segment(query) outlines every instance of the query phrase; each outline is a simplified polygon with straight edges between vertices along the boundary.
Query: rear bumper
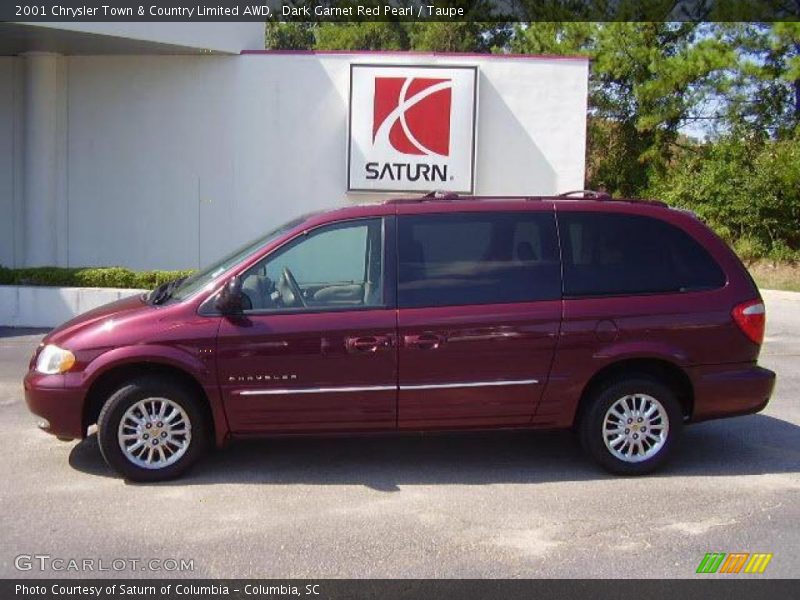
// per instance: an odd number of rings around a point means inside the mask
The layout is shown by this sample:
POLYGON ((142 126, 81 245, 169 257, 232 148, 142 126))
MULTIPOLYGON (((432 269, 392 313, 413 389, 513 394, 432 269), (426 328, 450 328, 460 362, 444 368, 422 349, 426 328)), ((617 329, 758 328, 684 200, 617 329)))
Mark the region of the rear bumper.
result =
POLYGON ((717 418, 756 413, 764 409, 768 403, 774 387, 776 376, 774 372, 751 363, 745 364, 717 365, 688 368, 694 389, 694 408, 690 421, 694 422, 717 418))
POLYGON ((80 439, 86 436, 83 426, 83 407, 84 395, 82 389, 64 388, 64 375, 41 375, 31 370, 25 377, 23 382, 27 406, 31 412, 46 421, 40 425, 41 429, 60 438, 80 439))

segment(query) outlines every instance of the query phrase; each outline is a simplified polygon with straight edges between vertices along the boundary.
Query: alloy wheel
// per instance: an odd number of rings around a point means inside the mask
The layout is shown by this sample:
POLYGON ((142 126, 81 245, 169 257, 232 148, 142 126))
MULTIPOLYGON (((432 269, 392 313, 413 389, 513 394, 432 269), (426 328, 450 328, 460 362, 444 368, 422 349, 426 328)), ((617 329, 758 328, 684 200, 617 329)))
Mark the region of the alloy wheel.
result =
POLYGON ((606 412, 603 421, 602 433, 606 448, 617 459, 630 463, 642 462, 656 455, 665 444, 669 433, 669 419, 666 409, 657 399, 647 394, 639 393, 624 396, 615 401, 606 412))
POLYGON ((120 421, 117 438, 124 455, 132 464, 147 469, 162 469, 177 462, 188 450, 192 437, 191 422, 185 410, 177 403, 166 398, 150 397, 137 402, 128 408, 120 421))

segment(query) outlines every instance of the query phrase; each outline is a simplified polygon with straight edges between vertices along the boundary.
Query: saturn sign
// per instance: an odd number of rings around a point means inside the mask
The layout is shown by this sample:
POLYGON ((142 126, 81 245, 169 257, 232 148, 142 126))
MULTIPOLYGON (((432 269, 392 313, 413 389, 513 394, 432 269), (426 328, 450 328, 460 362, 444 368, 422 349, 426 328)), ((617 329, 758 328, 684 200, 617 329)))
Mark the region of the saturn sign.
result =
POLYGON ((348 191, 425 191, 438 190, 469 193, 473 191, 477 78, 477 67, 443 66, 426 67, 402 65, 381 66, 353 64, 351 70, 348 164, 348 191))

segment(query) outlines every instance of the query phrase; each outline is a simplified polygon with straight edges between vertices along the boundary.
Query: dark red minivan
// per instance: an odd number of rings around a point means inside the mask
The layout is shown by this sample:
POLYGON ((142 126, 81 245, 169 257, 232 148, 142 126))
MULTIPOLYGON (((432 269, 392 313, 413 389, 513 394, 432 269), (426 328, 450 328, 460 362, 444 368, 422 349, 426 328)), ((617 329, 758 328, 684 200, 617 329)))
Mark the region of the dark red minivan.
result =
POLYGON ((101 452, 111 466, 130 479, 151 481, 175 477, 191 466, 210 445, 222 446, 229 438, 260 435, 502 428, 576 428, 588 453, 607 470, 622 474, 648 473, 668 459, 684 423, 761 411, 768 402, 776 375, 757 365, 766 316, 758 290, 735 254, 693 215, 657 203, 591 198, 439 198, 431 196, 307 215, 283 226, 193 276, 83 314, 46 335, 33 357, 24 383, 29 410, 43 418, 42 428, 62 438, 83 438, 96 422, 101 452))

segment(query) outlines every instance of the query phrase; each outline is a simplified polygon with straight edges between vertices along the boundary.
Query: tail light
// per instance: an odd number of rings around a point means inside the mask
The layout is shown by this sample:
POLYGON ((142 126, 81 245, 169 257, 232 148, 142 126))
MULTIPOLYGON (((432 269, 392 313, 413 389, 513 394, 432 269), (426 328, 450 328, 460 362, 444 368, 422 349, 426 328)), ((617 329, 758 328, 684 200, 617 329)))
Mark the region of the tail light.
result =
POLYGON ((736 323, 740 329, 750 340, 759 345, 763 342, 765 327, 765 308, 762 300, 752 300, 739 304, 733 308, 732 315, 736 323))

